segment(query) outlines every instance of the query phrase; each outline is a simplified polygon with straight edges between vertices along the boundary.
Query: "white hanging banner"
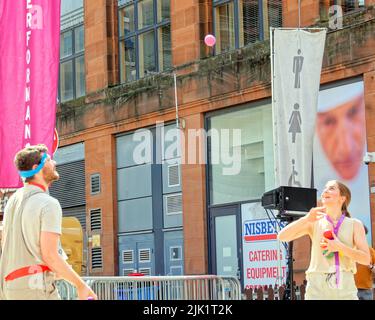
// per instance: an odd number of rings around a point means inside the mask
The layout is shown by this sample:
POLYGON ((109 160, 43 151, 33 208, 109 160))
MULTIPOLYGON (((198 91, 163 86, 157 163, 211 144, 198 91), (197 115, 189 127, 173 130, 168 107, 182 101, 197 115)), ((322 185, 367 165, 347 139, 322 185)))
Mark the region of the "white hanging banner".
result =
POLYGON ((272 45, 273 49, 272 60, 272 85, 273 97, 272 101, 274 121, 276 186, 290 186, 311 188, 311 177, 313 142, 322 62, 327 29, 316 29, 309 31, 305 29, 273 29, 272 45))

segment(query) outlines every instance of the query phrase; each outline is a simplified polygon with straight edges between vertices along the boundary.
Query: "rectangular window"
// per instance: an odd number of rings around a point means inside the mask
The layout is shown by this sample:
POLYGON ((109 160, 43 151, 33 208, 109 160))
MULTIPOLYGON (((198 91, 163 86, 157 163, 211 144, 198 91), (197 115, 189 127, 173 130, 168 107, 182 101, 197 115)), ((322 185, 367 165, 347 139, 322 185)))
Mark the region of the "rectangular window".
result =
POLYGON ((74 95, 73 90, 73 61, 71 60, 60 64, 60 84, 61 100, 62 102, 67 101, 73 99, 74 95))
POLYGON ((244 0, 239 2, 240 6, 239 11, 239 42, 240 47, 253 43, 260 40, 260 31, 259 18, 258 20, 259 14, 259 8, 258 1, 244 0))
POLYGON ((170 18, 170 0, 159 0, 157 1, 158 13, 158 22, 160 22, 170 18))
POLYGON ((166 70, 172 66, 172 62, 171 41, 171 32, 170 25, 166 25, 168 26, 160 27, 158 30, 158 36, 159 58, 159 67, 160 71, 166 70))
POLYGON ((269 39, 269 31, 270 27, 282 27, 282 1, 276 0, 230 0, 223 4, 222 2, 213 0, 214 13, 215 35, 217 40, 215 49, 217 54, 228 51, 254 43, 258 41, 269 39))
POLYGON ((85 70, 84 47, 84 26, 81 24, 61 33, 60 38, 60 68, 59 101, 64 102, 81 97, 85 95, 85 70))
POLYGON ((267 5, 263 8, 266 8, 266 10, 263 14, 263 19, 267 18, 269 20, 265 22, 264 23, 265 27, 263 28, 264 32, 264 39, 269 39, 269 32, 270 27, 282 27, 282 4, 280 1, 272 0, 267 0, 267 5))
POLYGON ((232 2, 219 6, 215 8, 215 31, 217 43, 216 44, 216 49, 218 53, 220 53, 232 50, 235 48, 235 40, 234 17, 234 4, 235 3, 232 2))
POLYGON ((365 1, 363 0, 330 0, 330 6, 335 5, 339 5, 342 7, 343 13, 347 13, 358 9, 365 6, 365 1))
POLYGON ((61 35, 60 42, 60 57, 61 59, 69 56, 73 54, 72 39, 72 32, 70 31, 66 32, 65 32, 61 35))
POLYGON ((126 36, 129 34, 133 33, 135 30, 134 9, 134 5, 130 5, 120 10, 120 15, 119 19, 120 27, 120 36, 126 36))
POLYGON ((210 173, 209 177, 210 191, 210 204, 220 204, 259 199, 266 190, 272 189, 274 185, 272 116, 271 105, 264 105, 264 106, 248 108, 214 116, 209 118, 209 127, 211 134, 209 146, 210 164, 210 173), (228 157, 227 152, 232 158, 231 164, 223 165, 222 159, 228 157), (225 169, 232 168, 237 165, 238 171, 233 174, 228 173, 225 169), (220 139, 225 133, 229 133, 229 139, 220 139), (240 130, 241 135, 235 135, 233 130, 240 130), (234 158, 234 154, 240 155, 239 159, 234 158))
POLYGON ((75 53, 79 53, 84 51, 84 29, 83 25, 75 29, 75 53))
POLYGON ((154 15, 153 4, 153 0, 143 0, 138 2, 138 29, 142 29, 146 27, 151 26, 154 24, 154 15))
POLYGON ((123 63, 122 64, 121 81, 123 82, 128 81, 132 81, 136 80, 137 73, 136 70, 136 48, 135 37, 132 37, 127 39, 121 43, 121 59, 123 63))
POLYGON ((170 18, 170 0, 135 0, 131 1, 119 1, 119 18, 120 78, 122 83, 132 81, 145 76, 169 69, 172 65, 171 37, 170 18))
POLYGON ((144 77, 146 75, 156 72, 155 54, 154 31, 143 33, 139 36, 139 71, 140 77, 144 77))
POLYGON ((80 56, 75 60, 76 64, 75 66, 76 68, 75 72, 76 80, 76 98, 81 97, 85 95, 85 73, 84 56, 80 56))

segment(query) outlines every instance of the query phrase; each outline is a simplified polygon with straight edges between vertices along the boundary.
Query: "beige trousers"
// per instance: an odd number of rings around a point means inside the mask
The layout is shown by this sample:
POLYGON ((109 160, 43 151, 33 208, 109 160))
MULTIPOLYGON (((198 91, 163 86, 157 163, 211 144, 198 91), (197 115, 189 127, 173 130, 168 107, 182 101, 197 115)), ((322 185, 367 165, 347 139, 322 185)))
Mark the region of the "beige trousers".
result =
POLYGON ((337 288, 336 281, 336 274, 314 273, 310 273, 306 274, 307 283, 305 296, 305 300, 358 300, 357 289, 355 284, 354 277, 353 273, 341 271, 340 274, 340 282, 337 288))

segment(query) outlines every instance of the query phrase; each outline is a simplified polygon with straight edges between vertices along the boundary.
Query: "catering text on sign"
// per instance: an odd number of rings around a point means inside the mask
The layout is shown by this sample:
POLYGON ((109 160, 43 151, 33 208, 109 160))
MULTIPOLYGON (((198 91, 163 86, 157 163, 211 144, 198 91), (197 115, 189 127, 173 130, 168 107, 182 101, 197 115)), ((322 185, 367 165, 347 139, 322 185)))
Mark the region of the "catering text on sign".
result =
POLYGON ((276 284, 285 283, 287 267, 286 251, 282 243, 278 244, 277 237, 277 224, 281 221, 271 220, 268 218, 260 204, 252 203, 242 205, 242 230, 243 252, 243 275, 245 288, 253 288, 266 285, 273 286, 276 284))

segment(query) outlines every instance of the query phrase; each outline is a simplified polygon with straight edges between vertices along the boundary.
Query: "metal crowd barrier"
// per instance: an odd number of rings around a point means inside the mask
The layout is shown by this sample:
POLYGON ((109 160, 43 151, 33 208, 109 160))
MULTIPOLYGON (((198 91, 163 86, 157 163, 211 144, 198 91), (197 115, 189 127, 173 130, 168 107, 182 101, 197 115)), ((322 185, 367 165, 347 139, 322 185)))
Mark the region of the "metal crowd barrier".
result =
MULTIPOLYGON (((241 287, 238 279, 231 277, 227 277, 212 275, 202 275, 200 276, 140 276, 133 277, 129 276, 115 277, 83 277, 84 281, 90 286, 97 295, 99 300, 241 300, 241 287)), ((63 300, 72 300, 77 299, 77 294, 75 289, 70 283, 63 281, 59 281, 57 285, 60 295, 63 300)))
POLYGON ((57 282, 56 280, 56 285, 59 292, 60 296, 63 300, 75 300, 77 297, 77 292, 75 287, 70 284, 70 283, 63 280, 58 280, 57 282))

